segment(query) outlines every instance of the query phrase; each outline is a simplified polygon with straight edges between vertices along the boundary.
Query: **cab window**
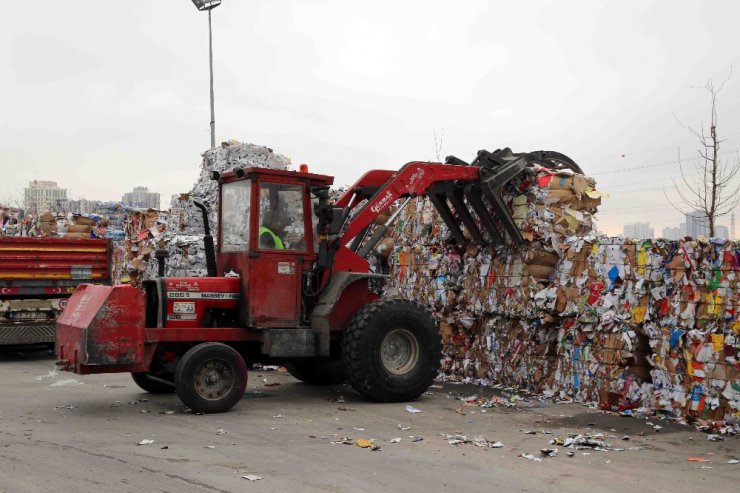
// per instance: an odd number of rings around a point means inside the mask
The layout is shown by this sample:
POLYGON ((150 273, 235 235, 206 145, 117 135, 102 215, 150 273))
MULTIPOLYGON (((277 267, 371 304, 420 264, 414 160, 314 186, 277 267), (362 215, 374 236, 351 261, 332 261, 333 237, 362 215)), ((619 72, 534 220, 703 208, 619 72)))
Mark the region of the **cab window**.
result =
POLYGON ((304 190, 302 186, 263 182, 260 185, 260 198, 259 237, 258 244, 260 249, 275 250, 306 251, 306 247, 303 196, 304 190))

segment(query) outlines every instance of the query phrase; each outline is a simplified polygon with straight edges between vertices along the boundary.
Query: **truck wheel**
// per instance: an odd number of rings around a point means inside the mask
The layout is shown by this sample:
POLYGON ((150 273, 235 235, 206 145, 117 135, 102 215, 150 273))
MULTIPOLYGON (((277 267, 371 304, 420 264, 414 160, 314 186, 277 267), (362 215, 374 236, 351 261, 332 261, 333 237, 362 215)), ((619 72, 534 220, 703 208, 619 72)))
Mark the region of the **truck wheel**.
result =
POLYGON ((294 362, 285 365, 288 373, 297 379, 311 385, 325 385, 340 384, 346 382, 346 376, 344 366, 341 360, 315 359, 311 360, 294 362))
MULTIPOLYGON (((140 388, 149 393, 156 394, 160 394, 171 393, 175 391, 174 385, 168 385, 159 381, 149 379, 150 372, 132 372, 131 375, 134 381, 140 388)), ((160 378, 168 379, 172 380, 172 374, 168 375, 154 375, 160 378)))
POLYGON ((346 329, 342 339, 342 357, 347 373, 347 379, 359 393, 371 400, 386 402, 406 401, 415 399, 428 389, 438 372, 441 363, 441 340, 437 324, 430 312, 422 305, 416 302, 398 299, 372 301, 355 313, 346 329))
POLYGON ((246 388, 248 375, 245 361, 237 351, 231 347, 221 343, 210 342, 199 344, 187 351, 178 362, 175 375, 175 384, 177 393, 183 403, 196 413, 218 413, 227 411, 233 407, 242 397, 246 388))

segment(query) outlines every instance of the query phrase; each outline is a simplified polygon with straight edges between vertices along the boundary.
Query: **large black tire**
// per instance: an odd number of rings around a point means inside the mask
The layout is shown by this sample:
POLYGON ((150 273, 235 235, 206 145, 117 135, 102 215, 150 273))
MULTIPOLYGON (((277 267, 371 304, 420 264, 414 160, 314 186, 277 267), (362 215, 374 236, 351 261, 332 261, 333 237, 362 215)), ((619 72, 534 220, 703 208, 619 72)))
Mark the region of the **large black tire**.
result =
POLYGON ((319 359, 313 359, 302 361, 295 361, 284 365, 291 376, 310 385, 327 385, 340 384, 346 382, 346 375, 344 365, 341 360, 319 359))
MULTIPOLYGON (((174 385, 168 385, 162 382, 149 379, 150 372, 132 372, 131 375, 133 380, 140 388, 149 393, 156 394, 160 394, 171 393, 175 391, 174 385)), ((167 378, 164 376, 156 375, 157 377, 165 379, 167 378)), ((172 377, 170 374, 170 380, 172 377)))
POLYGON ((227 411, 233 407, 242 397, 246 388, 248 375, 246 363, 240 354, 230 346, 220 343, 210 342, 196 345, 185 353, 177 364, 175 375, 175 384, 177 393, 180 398, 194 413, 218 413, 227 411))
POLYGON ((388 299, 371 302, 354 314, 342 338, 342 358, 347 374, 347 379, 358 392, 368 399, 383 402, 402 402, 416 399, 430 387, 439 370, 441 361, 441 339, 437 324, 431 313, 422 305, 416 302, 399 299, 388 299))

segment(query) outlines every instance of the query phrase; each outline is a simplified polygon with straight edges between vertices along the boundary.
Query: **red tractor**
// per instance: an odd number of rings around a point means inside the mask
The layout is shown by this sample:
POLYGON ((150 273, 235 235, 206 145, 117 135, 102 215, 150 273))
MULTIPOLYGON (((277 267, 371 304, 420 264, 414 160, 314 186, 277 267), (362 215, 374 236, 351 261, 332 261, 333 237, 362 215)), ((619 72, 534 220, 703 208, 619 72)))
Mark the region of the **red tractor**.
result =
POLYGON ((386 277, 370 271, 367 259, 403 206, 379 226, 376 221, 400 198, 428 195, 450 230, 451 240, 462 246, 469 240, 481 245, 523 240, 503 198, 502 187, 534 162, 552 168, 566 167, 580 172, 576 164, 561 154, 550 152, 515 154, 508 149, 493 152, 481 151, 471 164, 451 156, 446 163, 410 162, 397 171, 375 170, 366 173, 333 205, 329 200, 330 176, 259 168, 240 168, 211 177, 219 183, 217 252, 208 228, 206 208, 200 204, 206 226, 207 278, 163 278, 163 262, 160 258, 160 277, 144 282, 142 290, 131 286, 82 285, 75 291, 58 322, 56 344, 59 367, 81 374, 131 371, 135 383, 150 393, 174 392, 196 413, 226 412, 242 398, 247 382, 247 363, 283 363, 292 375, 310 385, 347 382, 370 401, 411 401, 427 390, 440 368, 441 344, 437 323, 429 310, 417 302, 399 299, 382 299, 368 287, 371 280, 386 277))

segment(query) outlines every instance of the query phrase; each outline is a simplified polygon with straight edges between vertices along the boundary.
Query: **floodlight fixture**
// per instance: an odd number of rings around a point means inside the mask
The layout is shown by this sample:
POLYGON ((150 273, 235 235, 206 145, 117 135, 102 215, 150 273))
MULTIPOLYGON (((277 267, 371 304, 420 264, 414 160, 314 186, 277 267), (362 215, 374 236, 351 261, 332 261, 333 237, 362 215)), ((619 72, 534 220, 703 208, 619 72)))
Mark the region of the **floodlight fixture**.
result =
POLYGON ((221 0, 192 0, 192 2, 196 7, 200 11, 204 11, 209 10, 209 11, 221 4, 221 0))

